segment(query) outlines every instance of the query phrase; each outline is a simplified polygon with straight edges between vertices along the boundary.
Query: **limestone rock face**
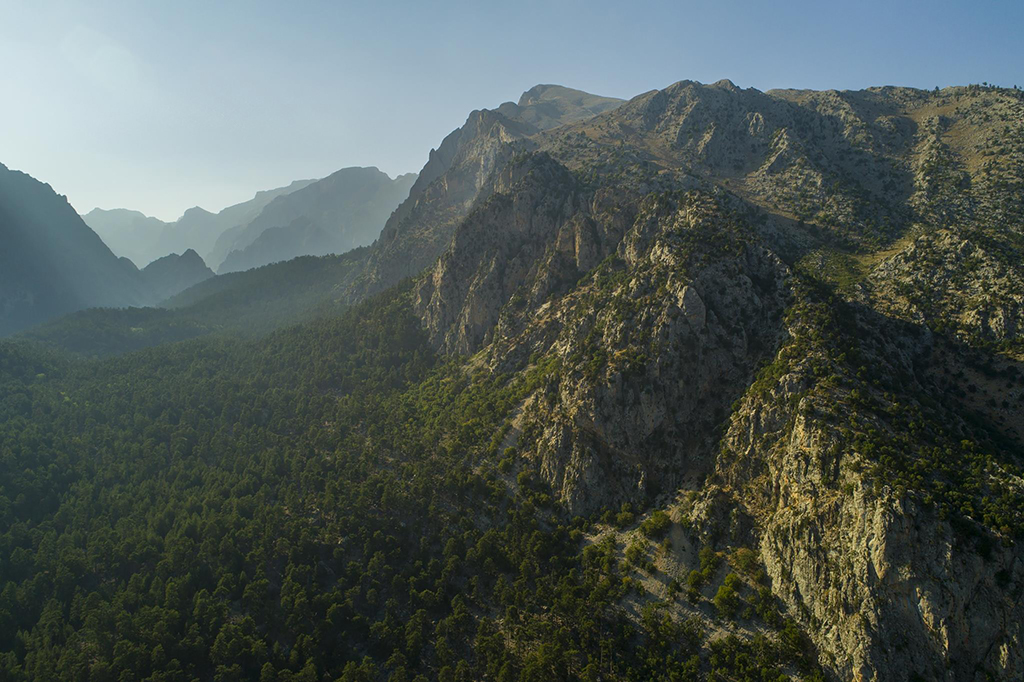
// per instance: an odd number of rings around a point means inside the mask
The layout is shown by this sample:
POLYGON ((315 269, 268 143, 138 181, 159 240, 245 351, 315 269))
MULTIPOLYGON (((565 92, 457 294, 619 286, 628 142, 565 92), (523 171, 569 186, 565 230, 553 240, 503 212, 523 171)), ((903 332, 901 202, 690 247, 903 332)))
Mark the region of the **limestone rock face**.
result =
POLYGON ((536 402, 523 415, 535 433, 530 448, 541 471, 572 513, 590 513, 622 499, 638 501, 668 488, 689 471, 706 470, 710 456, 709 432, 741 393, 755 362, 778 343, 780 316, 785 303, 787 268, 769 250, 746 241, 745 225, 719 198, 701 193, 642 201, 631 226, 624 232, 600 210, 601 201, 580 190, 561 166, 542 154, 527 159, 495 183, 495 194, 463 222, 444 255, 416 288, 416 301, 431 339, 445 352, 468 355, 486 346, 494 368, 517 370, 532 353, 550 354, 563 370, 560 381, 548 388, 549 400, 536 402), (727 254, 711 248, 717 238, 732 244, 727 254), (588 272, 587 266, 599 258, 605 264, 588 272))
POLYGON ((1024 98, 1004 92, 954 88, 935 93, 896 88, 835 92, 741 90, 728 81, 707 85, 685 81, 578 120, 552 121, 519 109, 544 103, 543 92, 495 112, 477 112, 433 154, 408 202, 396 212, 370 257, 370 282, 423 272, 412 285, 415 307, 433 347, 473 368, 530 387, 499 441, 517 466, 544 481, 567 514, 604 518, 624 504, 668 509, 685 495, 686 523, 700 542, 724 551, 755 549, 773 593, 808 637, 827 676, 835 680, 1018 679, 1024 674, 1024 557, 1018 543, 1024 522, 1024 364, 1021 206, 1024 98), (1009 159, 977 151, 1010 146, 1009 159))
POLYGON ((877 680, 939 679, 950 680, 973 679, 978 670, 998 671, 999 679, 1014 679, 1024 672, 1024 557, 1019 547, 1005 547, 985 536, 973 541, 907 496, 884 486, 876 492, 862 474, 863 455, 847 448, 840 430, 815 414, 828 394, 800 367, 758 397, 748 397, 733 416, 716 473, 718 484, 704 492, 709 508, 721 490, 758 521, 757 545, 774 590, 796 613, 802 613, 825 666, 840 679, 877 680))
POLYGON ((561 227, 579 210, 571 176, 565 169, 544 155, 506 169, 495 179, 492 197, 484 202, 460 225, 447 249, 431 272, 417 287, 417 303, 433 341, 446 352, 468 354, 479 348, 493 328, 503 305, 524 282, 550 242, 559 236, 561 227))

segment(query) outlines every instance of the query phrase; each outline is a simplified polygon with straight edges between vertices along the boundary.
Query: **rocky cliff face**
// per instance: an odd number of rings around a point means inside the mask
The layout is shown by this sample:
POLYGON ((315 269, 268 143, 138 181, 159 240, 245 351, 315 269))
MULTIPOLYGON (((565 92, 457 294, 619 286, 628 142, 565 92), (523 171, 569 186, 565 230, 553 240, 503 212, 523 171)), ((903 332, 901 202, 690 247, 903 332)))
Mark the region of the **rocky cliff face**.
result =
POLYGON ((416 289, 417 302, 432 340, 446 352, 468 354, 490 343, 488 354, 496 369, 519 370, 531 355, 543 354, 559 365, 561 380, 548 388, 550 400, 533 403, 522 418, 535 433, 534 447, 543 473, 572 513, 590 513, 624 499, 638 502, 667 488, 687 470, 686 461, 699 468, 709 453, 706 437, 741 391, 754 364, 777 340, 779 319, 785 298, 785 265, 755 241, 754 231, 724 205, 725 199, 708 194, 652 196, 643 201, 629 225, 602 211, 600 201, 577 188, 565 168, 543 155, 527 158, 499 179, 493 196, 462 223, 448 250, 416 289))
POLYGON ((490 336, 502 307, 536 270, 550 240, 565 223, 581 213, 580 197, 574 187, 575 183, 568 171, 545 156, 525 158, 503 169, 494 180, 490 195, 459 225, 448 248, 426 278, 422 279, 417 289, 417 305, 435 343, 447 352, 467 354, 478 349, 490 336))
MULTIPOLYGON (((1018 412, 1024 401, 1021 326, 1021 215, 1015 204, 1022 157, 1014 145, 997 141, 1020 126, 1021 97, 993 89, 955 88, 935 93, 887 87, 860 92, 743 91, 726 81, 709 86, 683 82, 581 121, 533 130, 499 114, 480 112, 431 159, 434 169, 381 236, 381 254, 439 254, 415 286, 416 307, 436 348, 502 375, 536 376, 537 386, 508 424, 503 447, 513 447, 519 466, 541 476, 569 514, 595 514, 622 504, 664 506, 682 489, 697 495, 684 520, 704 542, 719 548, 755 548, 775 594, 809 636, 827 673, 838 680, 1013 679, 1022 676, 1024 565, 1018 543, 1024 528, 1023 452, 1018 412)), ((420 263, 407 256, 401 260, 411 275, 420 263)))
MULTIPOLYGON (((982 510, 983 500, 953 496, 967 513, 954 520, 946 503, 952 483, 930 457, 961 458, 970 441, 954 442, 973 433, 955 410, 946 411, 929 399, 933 390, 916 379, 931 354, 931 334, 886 322, 857 321, 872 340, 837 351, 834 345, 813 338, 829 333, 829 321, 801 305, 790 314, 786 332, 789 339, 772 366, 746 395, 730 419, 700 515, 706 526, 724 534, 730 506, 741 509, 756 521, 746 542, 757 546, 776 593, 804 620, 826 666, 842 680, 971 679, 984 672, 1008 680, 1022 674, 1024 556, 982 510), (894 469, 906 467, 918 475, 914 492, 878 458, 901 457, 894 469), (874 378, 847 365, 846 353, 857 353, 872 365, 874 378), (905 382, 899 398, 910 403, 900 406, 890 388, 905 382), (891 438, 900 449, 881 453, 891 438)), ((1019 497, 1024 485, 1012 459, 990 458, 962 490, 1006 490, 1019 497)))
POLYGON ((493 172, 513 156, 516 141, 524 138, 531 128, 494 112, 484 110, 472 113, 463 126, 447 136, 437 150, 432 150, 428 161, 406 199, 389 218, 375 245, 365 277, 358 290, 361 294, 385 288, 405 277, 416 274, 435 260, 448 243, 458 223, 481 195, 486 196, 486 185, 493 172))
POLYGON ((686 477, 703 474, 708 464, 713 433, 747 383, 748 376, 760 358, 778 343, 778 322, 786 297, 786 267, 764 248, 738 237, 723 252, 707 253, 698 242, 736 238, 715 221, 719 209, 705 197, 698 196, 644 206, 606 271, 558 304, 555 314, 564 318, 551 349, 561 368, 553 405, 537 405, 526 417, 538 431, 533 450, 543 474, 572 513, 587 514, 628 501, 638 504, 679 487, 686 477))
POLYGON ((979 231, 953 228, 926 234, 914 240, 907 247, 881 262, 870 273, 867 288, 872 298, 902 317, 924 321, 954 330, 964 340, 1004 342, 1020 338, 1024 319, 1024 275, 1012 249, 979 231))

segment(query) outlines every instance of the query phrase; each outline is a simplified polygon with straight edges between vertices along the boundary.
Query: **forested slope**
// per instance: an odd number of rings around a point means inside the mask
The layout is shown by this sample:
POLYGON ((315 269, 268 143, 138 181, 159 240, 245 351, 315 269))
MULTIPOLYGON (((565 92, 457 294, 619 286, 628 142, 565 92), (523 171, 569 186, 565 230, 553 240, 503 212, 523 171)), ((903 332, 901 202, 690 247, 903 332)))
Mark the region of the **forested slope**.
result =
MULTIPOLYGON (((380 296, 342 316, 279 332, 259 342, 200 340, 81 366, 12 342, 2 345, 2 490, 4 587, 0 594, 1 644, 5 679, 348 679, 548 679, 567 676, 683 679, 688 670, 811 669, 799 631, 786 624, 783 637, 709 644, 700 621, 676 624, 651 603, 639 624, 621 614, 613 604, 636 588, 616 557, 615 545, 580 546, 590 522, 565 519, 544 487, 526 471, 516 476, 507 451, 499 461, 502 426, 518 402, 549 380, 554 367, 544 365, 515 377, 473 372, 433 354, 412 310, 408 288, 380 296)), ((770 597, 757 610, 772 623, 784 625, 770 597)))

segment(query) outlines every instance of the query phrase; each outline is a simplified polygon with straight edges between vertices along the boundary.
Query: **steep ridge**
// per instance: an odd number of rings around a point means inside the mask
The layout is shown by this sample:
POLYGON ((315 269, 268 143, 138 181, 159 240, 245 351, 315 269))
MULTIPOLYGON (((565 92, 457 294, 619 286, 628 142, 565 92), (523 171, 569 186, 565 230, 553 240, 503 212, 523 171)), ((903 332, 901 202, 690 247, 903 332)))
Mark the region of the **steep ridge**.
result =
POLYGON ((483 110, 471 113, 464 125, 446 137, 437 150, 431 150, 429 158, 406 199, 389 218, 376 242, 365 274, 356 291, 356 297, 378 291, 419 272, 433 261, 445 247, 458 222, 467 212, 480 195, 493 171, 512 154, 512 143, 525 137, 532 129, 494 112, 483 110))
POLYGON ((506 103, 494 110, 472 111, 463 126, 450 133, 430 155, 407 199, 389 219, 375 245, 366 273, 355 290, 356 297, 385 288, 408 276, 418 273, 440 255, 451 238, 457 225, 477 200, 486 199, 492 190, 488 182, 491 175, 520 151, 533 148, 525 139, 541 131, 588 119, 619 106, 623 101, 552 85, 538 85, 523 94, 518 104, 506 103))
POLYGON ((616 110, 593 121, 550 132, 543 144, 572 166, 598 173, 605 164, 614 168, 627 152, 647 160, 664 172, 687 173, 729 185, 732 190, 774 212, 811 225, 834 238, 860 245, 869 240, 883 241, 902 231, 907 219, 903 204, 911 189, 903 157, 910 152, 914 127, 908 119, 893 120, 901 104, 869 93, 818 93, 799 102, 751 89, 741 90, 726 80, 709 86, 684 80, 663 90, 641 95, 616 110), (867 99, 874 107, 855 107, 867 99))
POLYGON ((53 317, 86 307, 136 305, 146 302, 151 297, 132 261, 117 258, 82 220, 63 196, 56 194, 51 187, 25 174, 0 165, 0 240, 5 246, 0 252, 0 335, 5 335, 53 317))

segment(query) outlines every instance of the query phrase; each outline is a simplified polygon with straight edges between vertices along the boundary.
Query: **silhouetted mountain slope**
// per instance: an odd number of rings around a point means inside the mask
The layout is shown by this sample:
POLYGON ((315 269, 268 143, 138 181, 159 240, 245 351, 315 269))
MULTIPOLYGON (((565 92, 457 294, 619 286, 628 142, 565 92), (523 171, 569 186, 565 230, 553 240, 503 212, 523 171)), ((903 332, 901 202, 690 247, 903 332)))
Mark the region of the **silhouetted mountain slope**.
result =
POLYGON ((308 256, 245 271, 210 277, 161 303, 166 308, 89 309, 25 330, 19 337, 87 356, 102 357, 202 336, 260 337, 281 327, 307 320, 319 315, 335 314, 344 307, 338 303, 365 263, 367 248, 361 248, 340 256, 316 257, 308 256))
MULTIPOLYGON (((153 305, 213 275, 195 251, 188 250, 180 256, 173 254, 157 259, 140 271, 127 257, 118 258, 74 210, 63 196, 56 194, 49 186, 26 175, 0 165, 0 240, 4 244, 0 254, 0 335, 6 335, 59 316, 86 308, 153 305)), ((95 212, 91 215, 105 219, 109 227, 121 226, 124 239, 128 240, 127 231, 154 228, 143 215, 125 211, 95 212)))
POLYGON ((117 306, 142 304, 150 298, 135 266, 128 259, 118 259, 83 221, 63 196, 56 194, 49 186, 25 174, 0 165, 0 264, 0 334, 6 334, 56 316, 90 306, 117 306))

